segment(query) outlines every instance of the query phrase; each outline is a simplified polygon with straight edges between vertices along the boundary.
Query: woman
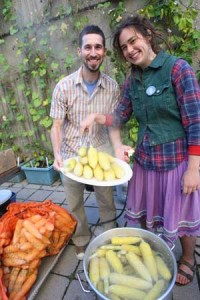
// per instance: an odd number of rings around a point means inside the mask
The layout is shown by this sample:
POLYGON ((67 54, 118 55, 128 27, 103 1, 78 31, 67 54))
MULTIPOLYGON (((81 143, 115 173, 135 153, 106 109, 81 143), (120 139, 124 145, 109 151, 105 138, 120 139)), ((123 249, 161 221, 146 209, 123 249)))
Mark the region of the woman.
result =
POLYGON ((200 162, 200 92, 194 72, 186 61, 163 52, 156 43, 158 35, 148 19, 138 16, 128 18, 120 24, 115 33, 113 44, 114 48, 125 60, 131 64, 131 74, 125 82, 121 101, 113 115, 106 115, 92 114, 81 123, 81 132, 88 128, 91 133, 94 122, 108 126, 111 132, 111 138, 115 151, 116 157, 128 161, 127 151, 129 147, 122 144, 119 127, 130 119, 133 113, 139 124, 138 137, 133 170, 133 176, 129 184, 127 197, 126 214, 129 224, 141 223, 142 227, 151 230, 162 226, 165 237, 175 241, 179 236, 182 247, 182 256, 178 264, 177 284, 185 285, 191 282, 194 275, 195 265, 194 252, 196 240, 196 236, 200 234, 200 176, 199 172, 200 162))

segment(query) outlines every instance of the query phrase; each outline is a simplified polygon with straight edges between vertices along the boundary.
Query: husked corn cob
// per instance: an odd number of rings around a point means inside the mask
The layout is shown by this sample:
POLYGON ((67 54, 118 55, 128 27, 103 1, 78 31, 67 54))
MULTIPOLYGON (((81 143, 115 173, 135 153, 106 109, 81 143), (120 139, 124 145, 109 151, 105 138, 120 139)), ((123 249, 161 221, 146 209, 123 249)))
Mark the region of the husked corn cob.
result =
POLYGON ((126 286, 120 285, 116 285, 114 284, 109 286, 109 292, 120 297, 133 300, 131 299, 137 300, 144 299, 146 293, 140 290, 138 290, 134 288, 130 288, 126 286))
POLYGON ((134 245, 123 244, 121 247, 121 249, 126 251, 129 252, 133 252, 137 255, 141 256, 142 255, 139 247, 134 245))
POLYGON ((102 280, 100 280, 97 282, 97 286, 96 287, 99 292, 103 294, 104 294, 104 284, 102 280))
POLYGON ((110 300, 121 300, 121 298, 116 295, 112 293, 108 293, 110 294, 108 296, 110 300))
POLYGON ((88 155, 87 153, 88 157, 88 162, 90 166, 90 167, 94 169, 97 165, 98 161, 98 154, 97 149, 91 146, 90 147, 88 150, 88 155))
POLYGON ((113 250, 108 250, 106 253, 106 258, 109 263, 114 270, 119 273, 122 273, 123 272, 123 268, 122 264, 120 260, 116 254, 113 250))
POLYGON ((131 244, 135 244, 141 241, 141 238, 139 237, 113 237, 111 239, 111 243, 114 245, 131 244))
POLYGON ((161 294, 164 289, 165 283, 166 282, 162 279, 161 279, 159 280, 158 280, 152 288, 147 294, 144 298, 144 300, 157 300, 157 299, 161 294))
POLYGON ((121 250, 122 249, 120 245, 116 245, 108 244, 106 245, 104 245, 100 247, 100 249, 115 250, 121 250))
POLYGON ((163 259, 158 255, 156 256, 155 257, 156 263, 158 271, 158 272, 164 279, 169 281, 171 279, 172 275, 169 269, 163 259))
POLYGON ((106 249, 103 249, 100 248, 96 249, 96 251, 89 257, 89 261, 92 257, 105 257, 106 251, 106 249))
POLYGON ((99 151, 98 154, 98 162, 100 166, 104 171, 108 171, 111 167, 111 164, 109 158, 107 154, 101 151, 99 151))
POLYGON ((109 265, 107 259, 104 257, 100 257, 99 259, 99 263, 100 279, 103 281, 104 285, 104 293, 107 294, 108 294, 109 279, 110 271, 109 265))
POLYGON ((94 257, 92 258, 91 259, 89 265, 89 277, 94 286, 96 287, 97 284, 100 278, 99 269, 99 259, 98 257, 94 257))
POLYGON ((139 246, 141 251, 144 262, 144 263, 146 266, 152 277, 155 282, 158 280, 158 273, 156 263, 156 261, 151 248, 149 244, 147 242, 143 241, 142 241, 139 246))
POLYGON ((115 177, 119 179, 121 178, 125 175, 125 171, 124 170, 118 163, 114 162, 115 163, 112 163, 111 167, 113 170, 115 174, 115 177))
POLYGON ((128 252, 126 256, 129 263, 137 272, 143 279, 148 281, 151 282, 152 282, 152 279, 150 274, 148 270, 141 260, 136 254, 132 252, 128 252))
POLYGON ((148 290, 148 289, 152 288, 152 284, 150 282, 137 277, 122 274, 114 273, 110 273, 110 275, 109 279, 111 284, 119 284, 125 286, 127 286, 133 288, 144 290, 148 290))

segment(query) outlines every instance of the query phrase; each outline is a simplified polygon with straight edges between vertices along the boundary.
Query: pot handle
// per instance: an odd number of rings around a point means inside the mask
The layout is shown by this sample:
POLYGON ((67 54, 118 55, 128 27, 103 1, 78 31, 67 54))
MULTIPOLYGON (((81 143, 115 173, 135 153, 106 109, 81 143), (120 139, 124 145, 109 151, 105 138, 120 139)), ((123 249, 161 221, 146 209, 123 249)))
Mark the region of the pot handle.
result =
POLYGON ((89 293, 93 291, 91 290, 89 290, 85 289, 82 283, 82 281, 79 274, 84 272, 85 271, 82 270, 78 271, 76 275, 80 285, 82 289, 85 293, 89 293))
POLYGON ((163 238, 161 239, 166 240, 167 240, 168 243, 171 250, 173 250, 175 248, 175 244, 166 236, 163 235, 161 232, 159 235, 158 233, 158 237, 163 238), (163 237, 164 236, 164 238, 161 237, 163 237))

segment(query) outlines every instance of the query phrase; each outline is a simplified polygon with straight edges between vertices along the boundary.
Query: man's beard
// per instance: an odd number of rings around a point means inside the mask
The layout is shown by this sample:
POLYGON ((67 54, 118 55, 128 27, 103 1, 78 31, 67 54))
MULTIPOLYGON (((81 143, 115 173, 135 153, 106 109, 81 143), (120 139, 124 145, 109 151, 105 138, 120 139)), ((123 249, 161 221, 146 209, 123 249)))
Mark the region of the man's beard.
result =
POLYGON ((101 64, 97 66, 94 68, 90 67, 88 64, 84 63, 84 65, 88 71, 92 72, 93 73, 98 72, 100 68, 101 64))

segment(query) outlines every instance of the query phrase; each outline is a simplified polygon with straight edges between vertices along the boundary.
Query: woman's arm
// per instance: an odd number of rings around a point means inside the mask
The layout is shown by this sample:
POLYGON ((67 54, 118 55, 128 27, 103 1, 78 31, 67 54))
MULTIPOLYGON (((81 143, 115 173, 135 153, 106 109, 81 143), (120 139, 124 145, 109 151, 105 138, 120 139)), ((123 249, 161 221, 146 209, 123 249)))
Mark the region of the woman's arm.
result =
POLYGON ((200 189, 200 156, 193 155, 189 155, 188 160, 188 167, 184 174, 183 173, 182 181, 183 193, 186 194, 190 194, 198 189, 200 189))
POLYGON ((124 161, 129 162, 130 160, 128 153, 129 153, 129 150, 134 150, 131 147, 126 145, 122 144, 121 137, 120 129, 116 127, 117 128, 110 127, 109 130, 109 134, 111 142, 112 143, 115 154, 116 157, 124 161))
POLYGON ((199 171, 200 165, 200 91, 196 77, 194 72, 190 65, 186 61, 179 59, 176 63, 173 69, 172 74, 172 80, 177 98, 177 102, 179 106, 182 119, 182 123, 185 129, 187 134, 188 146, 188 167, 182 178, 182 186, 184 194, 190 194, 196 190, 200 188, 200 175, 199 171))
POLYGON ((106 115, 97 113, 93 113, 89 115, 87 116, 89 117, 87 117, 81 122, 80 127, 80 132, 81 136, 85 131, 86 130, 90 131, 89 132, 89 135, 92 135, 92 129, 95 123, 99 124, 103 124, 102 125, 106 123, 106 115))

